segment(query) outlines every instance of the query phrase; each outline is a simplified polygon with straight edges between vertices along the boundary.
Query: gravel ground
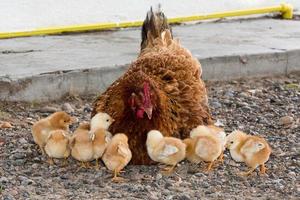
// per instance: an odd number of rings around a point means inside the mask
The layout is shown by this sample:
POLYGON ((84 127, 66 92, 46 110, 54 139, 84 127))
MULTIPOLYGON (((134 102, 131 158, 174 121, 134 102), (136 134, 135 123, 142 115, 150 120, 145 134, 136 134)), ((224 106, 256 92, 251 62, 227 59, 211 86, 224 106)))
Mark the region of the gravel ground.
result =
POLYGON ((90 115, 90 107, 93 97, 67 97, 60 101, 43 104, 8 103, 0 102, 0 119, 11 123, 14 127, 6 129, 0 129, 0 190, 1 198, 6 200, 13 199, 178 199, 182 200, 193 199, 300 199, 299 167, 300 163, 299 157, 300 117, 300 74, 287 77, 279 77, 223 82, 211 82, 207 83, 209 91, 212 114, 219 122, 223 123, 227 132, 237 129, 241 129, 251 134, 264 136, 271 145, 273 152, 267 165, 269 169, 266 176, 259 176, 256 171, 249 177, 240 177, 237 173, 247 168, 244 164, 235 163, 226 151, 224 165, 218 165, 211 173, 204 173, 201 169, 186 162, 181 163, 174 174, 167 176, 162 175, 157 166, 127 166, 126 171, 122 176, 128 179, 128 182, 117 184, 110 182, 111 174, 103 168, 98 171, 91 169, 82 169, 77 173, 78 163, 70 158, 68 167, 60 167, 60 162, 55 166, 49 166, 38 152, 38 148, 33 142, 30 130, 32 123, 54 111, 63 108, 83 120, 88 120, 90 115))

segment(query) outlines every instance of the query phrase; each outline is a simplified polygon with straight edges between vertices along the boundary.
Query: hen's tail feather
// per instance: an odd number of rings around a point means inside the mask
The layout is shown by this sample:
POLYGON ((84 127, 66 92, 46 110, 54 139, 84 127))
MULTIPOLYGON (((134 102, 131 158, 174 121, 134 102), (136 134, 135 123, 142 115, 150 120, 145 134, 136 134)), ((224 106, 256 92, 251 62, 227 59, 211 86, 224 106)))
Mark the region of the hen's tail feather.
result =
POLYGON ((153 40, 158 37, 161 37, 161 35, 165 30, 169 30, 171 34, 171 36, 173 39, 171 27, 169 25, 167 21, 167 18, 161 10, 159 5, 157 10, 155 11, 154 12, 151 6, 150 11, 148 11, 146 18, 143 23, 142 28, 142 35, 141 50, 143 50, 147 45, 149 41, 149 40, 153 39, 153 40))

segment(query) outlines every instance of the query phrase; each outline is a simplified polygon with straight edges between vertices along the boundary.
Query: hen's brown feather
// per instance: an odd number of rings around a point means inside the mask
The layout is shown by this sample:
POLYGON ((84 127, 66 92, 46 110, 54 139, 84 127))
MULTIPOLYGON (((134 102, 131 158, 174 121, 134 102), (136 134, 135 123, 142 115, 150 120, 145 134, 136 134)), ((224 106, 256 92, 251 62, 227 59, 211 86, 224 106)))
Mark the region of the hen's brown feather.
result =
MULTIPOLYGON (((201 79, 201 66, 197 59, 193 58, 190 52, 181 46, 178 41, 172 39, 171 31, 163 29, 163 32, 157 37, 147 37, 147 46, 143 49, 135 62, 133 62, 127 72, 110 86, 94 103, 94 108, 92 116, 98 112, 106 112, 116 120, 110 127, 111 133, 125 132, 129 139, 130 149, 133 151, 132 164, 148 164, 151 162, 147 154, 145 143, 148 131, 155 129, 160 131, 166 135, 181 138, 188 138, 189 131, 197 126, 201 124, 209 124, 212 122, 211 117, 207 103, 207 95, 205 85, 201 79), (151 98, 154 103, 153 108, 153 115, 151 121, 147 118, 141 119, 137 119, 128 104, 128 100, 133 92, 138 92, 139 88, 145 81, 149 82, 153 92, 151 98)), ((155 23, 159 25, 165 23, 155 23)), ((148 31, 148 35, 152 33, 148 31)))

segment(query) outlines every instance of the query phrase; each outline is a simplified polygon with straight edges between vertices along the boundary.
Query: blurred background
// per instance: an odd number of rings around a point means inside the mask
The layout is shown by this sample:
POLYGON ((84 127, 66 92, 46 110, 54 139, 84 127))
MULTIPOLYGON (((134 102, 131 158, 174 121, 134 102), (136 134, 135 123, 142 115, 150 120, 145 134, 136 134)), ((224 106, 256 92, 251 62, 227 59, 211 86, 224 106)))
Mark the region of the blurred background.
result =
MULTIPOLYGON (((113 22, 139 20, 143 20, 149 7, 161 3, 163 10, 168 17, 174 17, 208 13, 222 11, 257 7, 277 5, 283 1, 281 0, 196 0, 179 0, 177 1, 163 0, 92 0, 21 0, 0 0, 0 32, 23 31, 46 27, 85 24, 108 22, 113 22)), ((286 0, 285 2, 290 3, 296 8, 300 8, 300 0, 286 0)))

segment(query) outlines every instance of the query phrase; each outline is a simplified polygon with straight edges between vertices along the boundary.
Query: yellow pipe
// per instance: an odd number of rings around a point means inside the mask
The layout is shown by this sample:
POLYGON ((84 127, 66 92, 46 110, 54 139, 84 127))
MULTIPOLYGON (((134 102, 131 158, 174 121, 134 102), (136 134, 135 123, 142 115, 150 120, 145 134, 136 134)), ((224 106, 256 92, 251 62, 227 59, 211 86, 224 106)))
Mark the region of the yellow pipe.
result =
MULTIPOLYGON (((143 21, 132 21, 134 22, 106 23, 79 25, 67 26, 42 28, 30 31, 10 32, 0 32, 0 39, 31 36, 42 35, 60 34, 64 33, 79 32, 89 31, 104 30, 108 30, 120 28, 138 27, 142 25, 143 21)), ((231 11, 214 13, 210 14, 193 16, 181 17, 170 18, 168 21, 170 24, 186 22, 203 20, 220 18, 241 16, 250 15, 269 13, 276 12, 281 12, 283 19, 292 19, 293 15, 293 6, 289 4, 283 3, 281 5, 262 8, 231 11)))

